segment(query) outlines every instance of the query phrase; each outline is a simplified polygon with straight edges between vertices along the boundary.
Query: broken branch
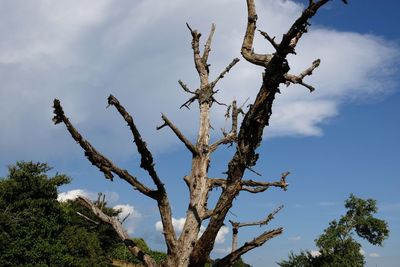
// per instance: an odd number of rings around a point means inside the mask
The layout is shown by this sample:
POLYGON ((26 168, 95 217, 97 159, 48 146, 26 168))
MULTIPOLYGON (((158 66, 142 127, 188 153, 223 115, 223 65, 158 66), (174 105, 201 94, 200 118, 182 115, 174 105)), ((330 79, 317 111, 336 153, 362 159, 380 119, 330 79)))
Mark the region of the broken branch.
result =
POLYGON ((206 63, 207 65, 208 58, 211 48, 211 44, 213 35, 215 31, 215 25, 216 24, 212 23, 210 33, 205 45, 205 49, 204 50, 202 59, 205 65, 206 63))
POLYGON ((163 114, 161 116, 164 121, 164 124, 156 128, 159 130, 164 127, 168 125, 178 138, 178 139, 182 141, 187 148, 195 155, 199 154, 197 149, 183 134, 167 117, 163 114))

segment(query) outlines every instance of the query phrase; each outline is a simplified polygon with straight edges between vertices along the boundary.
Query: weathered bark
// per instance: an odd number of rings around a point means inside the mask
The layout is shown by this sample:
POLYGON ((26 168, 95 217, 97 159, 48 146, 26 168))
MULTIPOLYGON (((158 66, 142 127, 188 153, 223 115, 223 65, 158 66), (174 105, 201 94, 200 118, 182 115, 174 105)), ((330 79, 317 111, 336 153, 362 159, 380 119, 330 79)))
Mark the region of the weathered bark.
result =
MULTIPOLYGON (((263 192, 271 187, 278 187, 286 191, 288 185, 286 179, 289 172, 283 173, 281 179, 275 182, 263 182, 243 179, 245 172, 255 166, 259 156, 256 151, 262 140, 264 128, 269 125, 276 93, 280 93, 279 88, 281 84, 299 84, 313 91, 315 88, 303 81, 306 76, 310 76, 320 63, 319 59, 314 61, 311 66, 298 75, 289 74, 290 67, 286 59, 288 54, 295 54, 295 49, 297 44, 309 25, 308 21, 328 0, 310 1, 308 6, 285 34, 279 43, 265 32, 258 30, 276 51, 271 54, 256 54, 253 45, 256 31, 257 14, 254 0, 246 0, 248 16, 247 25, 241 50, 242 56, 251 63, 263 67, 264 71, 261 87, 254 101, 245 114, 234 100, 227 113, 232 119, 231 131, 227 132, 223 131, 223 138, 210 145, 210 109, 214 103, 220 104, 215 98, 217 84, 240 59, 236 58, 210 83, 208 58, 216 25, 212 25, 202 55, 200 51, 200 33, 186 24, 192 36, 193 58, 200 82, 198 89, 190 90, 186 84, 179 80, 179 84, 185 92, 192 96, 181 107, 188 107, 198 100, 200 124, 196 143, 192 143, 163 113, 161 117, 164 123, 158 129, 168 126, 192 154, 191 172, 183 178, 189 189, 190 197, 182 234, 177 238, 173 227, 171 210, 166 190, 154 167, 153 157, 142 138, 132 118, 114 96, 110 95, 107 102, 116 108, 127 123, 132 133, 137 150, 141 157, 141 167, 147 171, 157 189, 152 189, 141 182, 126 170, 120 168, 94 148, 74 127, 64 113, 59 100, 54 99, 54 124, 64 123, 73 138, 83 149, 88 160, 102 171, 107 178, 112 180, 115 174, 127 182, 142 194, 155 200, 157 203, 163 227, 163 232, 167 248, 167 259, 166 266, 183 267, 190 266, 203 267, 213 249, 216 237, 223 224, 236 196, 242 191, 253 193, 263 192), (236 145, 236 152, 229 162, 225 178, 208 178, 208 171, 211 154, 220 146, 226 144, 236 145), (211 209, 207 203, 209 192, 216 187, 222 187, 222 192, 215 206, 211 209), (198 237, 202 222, 210 219, 203 236, 198 237), (239 126, 238 119, 239 113, 245 116, 239 126)), ((266 241, 282 233, 282 228, 264 232, 253 240, 238 248, 235 241, 240 223, 235 223, 234 230, 233 251, 219 262, 217 266, 230 266, 242 255, 253 248, 263 245, 266 241)), ((123 238, 125 234, 119 227, 113 227, 123 238)), ((149 266, 153 266, 151 261, 143 256, 143 261, 149 266)), ((276 212, 265 220, 255 223, 264 224, 272 218, 276 212)), ((103 215, 96 210, 97 216, 101 219, 103 215)), ((82 204, 92 208, 88 203, 83 200, 82 204)), ((131 250, 135 255, 139 253, 135 250, 131 250)))

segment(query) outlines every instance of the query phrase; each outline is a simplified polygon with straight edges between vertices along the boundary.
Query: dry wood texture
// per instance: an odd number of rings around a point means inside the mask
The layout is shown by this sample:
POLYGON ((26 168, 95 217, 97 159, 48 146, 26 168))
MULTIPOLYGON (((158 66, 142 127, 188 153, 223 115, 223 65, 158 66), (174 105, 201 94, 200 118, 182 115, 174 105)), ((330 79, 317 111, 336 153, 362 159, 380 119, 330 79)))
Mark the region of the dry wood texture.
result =
MULTIPOLYGON (((308 76, 320 65, 320 59, 315 60, 310 67, 298 75, 289 74, 290 67, 286 58, 288 54, 296 54, 295 49, 303 34, 307 32, 309 20, 328 0, 310 1, 304 11, 283 36, 280 42, 262 30, 257 30, 276 51, 271 54, 259 54, 254 52, 253 44, 257 27, 257 14, 254 0, 246 0, 248 18, 241 51, 242 57, 251 63, 263 67, 263 76, 262 83, 254 102, 250 104, 246 114, 234 100, 228 108, 227 117, 231 118, 232 124, 229 132, 223 131, 223 138, 210 145, 210 110, 214 103, 220 104, 214 97, 217 92, 215 88, 219 81, 235 66, 240 59, 236 58, 215 78, 210 80, 208 59, 210 55, 213 37, 216 28, 213 23, 202 53, 200 47, 201 33, 187 25, 192 38, 193 61, 200 80, 197 90, 192 90, 179 79, 179 84, 190 97, 181 107, 189 108, 197 100, 199 107, 199 128, 196 142, 191 141, 163 113, 161 117, 163 124, 156 129, 168 127, 191 153, 192 157, 191 172, 184 177, 190 194, 185 223, 181 235, 177 237, 172 224, 171 208, 164 185, 156 170, 152 155, 142 138, 131 116, 114 96, 109 95, 108 104, 115 107, 130 128, 137 150, 141 157, 141 167, 147 171, 153 182, 155 190, 146 185, 126 170, 120 168, 99 152, 82 136, 65 115, 59 100, 54 99, 54 124, 64 123, 73 138, 83 149, 88 160, 102 171, 107 179, 112 179, 116 175, 127 182, 136 190, 145 196, 154 199, 157 203, 163 227, 163 232, 167 248, 167 261, 163 265, 178 267, 192 266, 203 267, 213 249, 216 237, 225 220, 234 200, 240 192, 261 193, 272 187, 277 187, 286 190, 288 185, 286 181, 289 172, 283 173, 280 180, 275 182, 242 180, 246 170, 253 171, 259 156, 256 152, 261 143, 264 128, 268 126, 272 113, 272 107, 280 85, 301 84, 312 92, 315 88, 303 81, 308 76), (227 166, 226 177, 220 178, 210 178, 207 174, 212 154, 220 145, 234 144, 236 151, 227 166), (221 187, 222 191, 215 206, 210 208, 207 202, 210 191, 216 187, 221 187), (202 236, 198 237, 202 223, 209 218, 209 222, 202 236), (238 123, 239 114, 245 115, 242 122, 238 123)), ((230 266, 244 253, 263 244, 270 239, 282 233, 282 228, 267 231, 238 248, 235 240, 239 227, 267 224, 282 207, 260 222, 242 223, 231 222, 234 230, 234 250, 221 260, 218 266, 230 266)), ((123 241, 128 239, 119 221, 106 216, 87 199, 79 198, 79 202, 93 212, 101 221, 112 225, 123 241)), ((125 242, 132 253, 140 257, 148 267, 156 264, 129 242, 125 242)))

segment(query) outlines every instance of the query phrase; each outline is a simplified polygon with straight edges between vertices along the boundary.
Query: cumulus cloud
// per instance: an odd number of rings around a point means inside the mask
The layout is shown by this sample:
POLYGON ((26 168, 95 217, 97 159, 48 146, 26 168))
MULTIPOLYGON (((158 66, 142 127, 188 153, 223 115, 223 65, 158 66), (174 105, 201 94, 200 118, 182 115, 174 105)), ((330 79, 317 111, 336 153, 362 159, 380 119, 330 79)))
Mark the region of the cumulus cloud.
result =
POLYGON ((94 193, 86 191, 87 190, 81 189, 73 189, 75 190, 70 190, 66 192, 62 192, 58 194, 57 200, 60 202, 65 202, 69 200, 73 200, 77 198, 79 196, 83 196, 90 199, 94 199, 96 195, 94 193))
POLYGON ((136 210, 135 207, 129 204, 120 204, 113 207, 113 208, 121 211, 118 215, 119 220, 121 221, 125 219, 123 223, 124 228, 125 228, 128 233, 129 234, 133 234, 136 228, 142 217, 141 213, 136 210))
MULTIPOLYGON (((96 200, 98 197, 98 193, 91 192, 84 189, 75 189, 64 192, 60 192, 58 195, 57 200, 61 202, 63 202, 76 199, 77 196, 83 196, 87 198, 92 200, 96 200)), ((112 205, 112 204, 116 203, 119 199, 119 194, 116 192, 105 192, 106 199, 107 203, 112 205)))
MULTIPOLYGON (((56 3, 40 0, 30 3, 23 1, 5 0, 0 11, 2 18, 1 36, 7 36, 0 45, 0 73, 2 80, 0 99, 5 99, 0 116, 2 128, 0 143, 4 155, 9 158, 41 158, 45 160, 70 157, 77 151, 63 127, 53 126, 51 122, 51 103, 53 98, 60 98, 68 115, 78 128, 108 155, 124 158, 132 152, 125 147, 130 141, 129 131, 124 131, 124 125, 113 110, 104 111, 108 94, 114 93, 134 116, 145 138, 153 149, 162 150, 178 141, 167 131, 155 132, 153 127, 160 123, 159 112, 166 112, 189 137, 195 135, 197 124, 195 111, 181 111, 176 108, 188 98, 177 86, 177 79, 183 79, 193 90, 199 85, 193 65, 190 44, 190 35, 185 26, 186 21, 206 35, 212 21, 217 25, 211 57, 211 76, 215 77, 233 58, 239 55, 246 19, 242 0, 202 1, 164 0, 132 1, 124 0, 117 6, 111 0, 70 2, 66 0, 61 0, 56 3), (229 12, 220 12, 229 4, 229 12), (156 107, 152 112, 148 112, 149 105, 156 107), (20 142, 28 137, 33 142, 20 142)), ((307 68, 316 57, 322 58, 321 66, 306 81, 318 88, 312 95, 299 86, 282 87, 283 94, 278 96, 271 120, 271 127, 267 132, 269 136, 317 136, 323 134, 322 125, 340 112, 340 106, 358 99, 387 93, 393 86, 392 74, 396 72, 395 63, 398 57, 398 48, 388 41, 374 35, 338 31, 313 24, 309 32, 300 42, 296 56, 289 58, 292 73, 298 73, 307 68)), ((241 103, 248 97, 253 100, 261 82, 261 69, 242 61, 219 84, 220 93, 216 96, 220 101, 228 102, 235 98, 241 103)), ((259 27, 275 36, 281 36, 302 10, 302 6, 294 1, 267 0, 259 3, 259 27)), ((213 125, 217 128, 224 123, 224 108, 216 107, 213 116, 213 125)), ((258 38, 255 45, 255 51, 266 52, 265 40, 258 38)))
MULTIPOLYGON (((174 227, 176 233, 178 236, 182 232, 186 219, 184 218, 180 218, 178 219, 172 218, 172 223, 174 227)), ((221 244, 225 242, 225 237, 229 232, 229 228, 226 226, 222 226, 217 234, 215 242, 218 244, 221 244)), ((161 221, 157 221, 155 225, 156 230, 160 232, 164 231, 163 230, 163 226, 161 221)), ((199 235, 199 237, 203 234, 206 228, 202 225, 201 224, 199 235)))

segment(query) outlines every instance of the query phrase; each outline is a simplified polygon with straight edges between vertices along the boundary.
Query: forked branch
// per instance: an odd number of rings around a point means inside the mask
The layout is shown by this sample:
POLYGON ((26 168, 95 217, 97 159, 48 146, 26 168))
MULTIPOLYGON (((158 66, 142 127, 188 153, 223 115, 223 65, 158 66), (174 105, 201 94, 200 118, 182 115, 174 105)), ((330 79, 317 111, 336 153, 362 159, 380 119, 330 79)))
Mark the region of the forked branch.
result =
POLYGON ((240 256, 257 247, 261 246, 267 241, 279 235, 283 232, 283 228, 279 228, 269 231, 267 231, 263 233, 251 241, 247 242, 242 246, 229 254, 216 263, 216 266, 221 267, 227 266, 231 266, 238 260, 240 256))
POLYGON ((110 160, 97 151, 88 141, 83 138, 81 134, 77 131, 69 120, 65 115, 59 100, 55 98, 54 103, 54 111, 55 115, 52 121, 56 124, 63 122, 66 126, 72 137, 82 148, 85 152, 85 155, 91 163, 100 169, 104 174, 106 178, 111 179, 113 178, 113 173, 117 174, 121 179, 123 179, 133 186, 136 189, 142 193, 156 200, 156 191, 152 190, 137 180, 137 178, 131 175, 127 170, 121 169, 118 167, 110 160))
POLYGON ((266 225, 273 219, 274 219, 274 217, 283 207, 283 205, 281 205, 271 213, 264 219, 259 221, 250 222, 242 223, 238 222, 234 222, 230 220, 228 221, 231 223, 232 227, 232 233, 233 231, 232 240, 232 252, 234 252, 237 248, 238 231, 240 227, 254 226, 257 225, 261 226, 266 225))
POLYGON ((226 117, 228 118, 230 109, 232 110, 231 112, 231 116, 232 122, 231 131, 228 133, 226 133, 223 128, 223 131, 224 137, 219 140, 211 145, 210 148, 210 152, 212 152, 216 150, 220 145, 225 144, 231 143, 236 141, 237 135, 238 121, 238 117, 239 113, 243 113, 242 109, 237 107, 237 104, 235 99, 232 103, 232 105, 228 107, 228 109, 226 117))
POLYGON ((318 60, 313 61, 312 65, 308 68, 298 75, 294 75, 286 73, 284 76, 284 77, 286 80, 286 84, 288 87, 291 83, 295 84, 299 84, 309 89, 311 93, 312 92, 316 89, 314 87, 303 82, 304 77, 312 75, 313 71, 320 65, 320 59, 316 59, 318 60))
POLYGON ((89 200, 82 196, 78 196, 76 200, 78 203, 85 207, 89 210, 100 220, 104 223, 112 226, 114 230, 132 254, 148 266, 150 267, 158 265, 146 252, 142 250, 136 245, 134 241, 130 239, 127 233, 123 227, 120 221, 115 217, 111 217, 105 214, 102 210, 89 200))

